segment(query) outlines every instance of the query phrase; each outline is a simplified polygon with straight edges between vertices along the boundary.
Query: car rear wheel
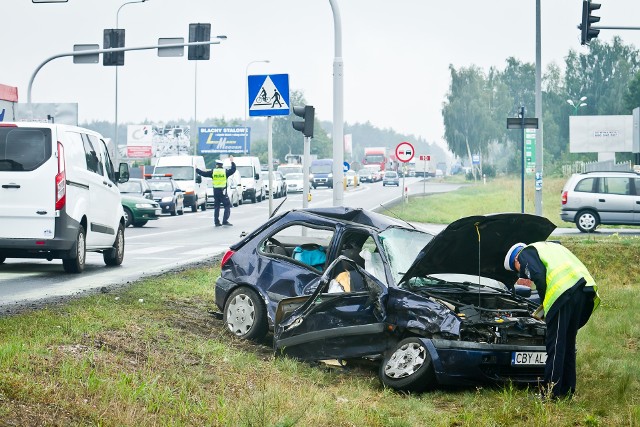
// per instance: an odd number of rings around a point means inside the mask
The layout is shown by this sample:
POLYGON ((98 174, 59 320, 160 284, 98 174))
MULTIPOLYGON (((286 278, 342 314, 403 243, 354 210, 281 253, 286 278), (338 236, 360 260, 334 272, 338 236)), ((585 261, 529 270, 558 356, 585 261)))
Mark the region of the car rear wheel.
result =
POLYGON ((428 351, 421 340, 415 337, 412 337, 401 340, 393 351, 386 355, 380 367, 379 375, 381 380, 384 385, 399 391, 412 392, 418 392, 423 391, 434 386, 436 382, 435 374, 432 362, 428 351))
POLYGON ((130 209, 126 207, 124 207, 124 211, 125 227, 126 227, 130 226, 133 221, 133 215, 130 209))
POLYGON ((241 287, 232 292, 225 304, 224 311, 223 320, 229 331, 239 338, 256 341, 262 339, 266 335, 268 327, 265 307, 262 301, 254 291, 246 287, 241 287))
POLYGON ((86 236, 84 228, 81 224, 79 228, 77 237, 74 246, 70 251, 70 257, 62 259, 64 271, 68 273, 80 273, 85 269, 86 253, 86 236))
POLYGON ((171 212, 170 211, 171 216, 176 216, 177 214, 177 203, 174 203, 173 206, 173 208, 171 212))
POLYGON ((117 266, 123 263, 125 242, 124 241, 124 228, 121 224, 117 231, 116 238, 112 248, 104 251, 103 254, 103 259, 106 265, 111 266, 117 266))
POLYGON ((577 228, 582 232, 589 233, 595 231, 595 230, 599 224, 599 220, 598 215, 591 211, 582 211, 577 214, 575 221, 577 228))

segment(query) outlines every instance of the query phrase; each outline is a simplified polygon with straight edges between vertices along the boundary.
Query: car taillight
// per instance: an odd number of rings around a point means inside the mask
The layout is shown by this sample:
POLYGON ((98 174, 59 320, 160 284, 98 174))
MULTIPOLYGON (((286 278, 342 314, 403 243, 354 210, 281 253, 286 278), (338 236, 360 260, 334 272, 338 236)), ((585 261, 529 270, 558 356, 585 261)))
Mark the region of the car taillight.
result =
POLYGON ((567 202, 567 193, 569 192, 565 191, 562 194, 561 199, 562 205, 565 205, 567 202))
POLYGON ((221 269, 225 264, 235 253, 236 252, 232 250, 228 250, 223 257, 221 263, 221 269))
POLYGON ((55 178, 55 210, 61 210, 65 206, 66 202, 66 183, 65 170, 64 147, 59 141, 57 145, 58 157, 58 172, 55 178))

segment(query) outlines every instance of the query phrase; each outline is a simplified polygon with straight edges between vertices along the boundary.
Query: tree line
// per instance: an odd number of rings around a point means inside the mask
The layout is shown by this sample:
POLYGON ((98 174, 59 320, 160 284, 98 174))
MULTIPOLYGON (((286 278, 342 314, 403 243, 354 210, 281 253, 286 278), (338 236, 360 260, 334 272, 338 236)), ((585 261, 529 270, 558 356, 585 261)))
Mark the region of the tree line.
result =
MULTIPOLYGON (((593 39, 587 51, 581 54, 571 49, 564 60, 564 71, 555 63, 550 64, 542 75, 542 112, 545 172, 554 173, 562 164, 576 160, 595 160, 596 154, 569 154, 569 116, 574 114, 585 115, 631 115, 633 109, 640 106, 640 75, 639 52, 634 46, 625 44, 618 36, 608 43, 593 39)), ((503 69, 494 67, 484 70, 474 65, 457 68, 450 64, 450 85, 442 110, 445 129, 445 140, 450 151, 470 165, 472 154, 480 154, 484 165, 501 172, 508 173, 520 170, 520 131, 506 129, 506 117, 516 117, 521 107, 525 107, 527 117, 535 116, 535 64, 523 62, 509 56, 503 69)), ((632 156, 628 153, 617 154, 617 160, 629 160, 632 156)))

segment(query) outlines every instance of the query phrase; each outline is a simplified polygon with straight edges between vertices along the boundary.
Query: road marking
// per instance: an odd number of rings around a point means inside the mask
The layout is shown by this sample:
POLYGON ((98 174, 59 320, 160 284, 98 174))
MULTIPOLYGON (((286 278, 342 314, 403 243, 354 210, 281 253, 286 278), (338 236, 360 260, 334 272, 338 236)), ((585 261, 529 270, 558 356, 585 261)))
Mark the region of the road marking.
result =
POLYGON ((127 251, 127 254, 152 254, 165 251, 178 249, 180 247, 170 246, 157 246, 153 247, 150 247, 138 249, 127 251))

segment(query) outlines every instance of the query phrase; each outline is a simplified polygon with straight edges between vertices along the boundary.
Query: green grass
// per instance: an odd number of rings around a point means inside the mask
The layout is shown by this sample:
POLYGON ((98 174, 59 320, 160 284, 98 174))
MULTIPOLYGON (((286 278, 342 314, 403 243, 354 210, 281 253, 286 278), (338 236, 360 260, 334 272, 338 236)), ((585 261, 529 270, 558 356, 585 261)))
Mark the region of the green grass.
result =
MULTIPOLYGON (((121 426, 179 425, 208 426, 579 426, 640 426, 640 238, 615 235, 563 238, 563 243, 585 262, 598 283, 603 303, 578 336, 578 393, 572 401, 546 402, 533 399, 533 392, 511 386, 444 389, 418 395, 399 394, 380 386, 376 370, 358 366, 347 370, 305 364, 273 356, 268 344, 247 343, 233 338, 209 312, 213 307, 213 284, 220 271, 215 267, 167 274, 135 283, 129 288, 76 300, 70 303, 0 318, 0 425, 121 426)), ((464 206, 474 204, 475 192, 459 201, 464 206)))

